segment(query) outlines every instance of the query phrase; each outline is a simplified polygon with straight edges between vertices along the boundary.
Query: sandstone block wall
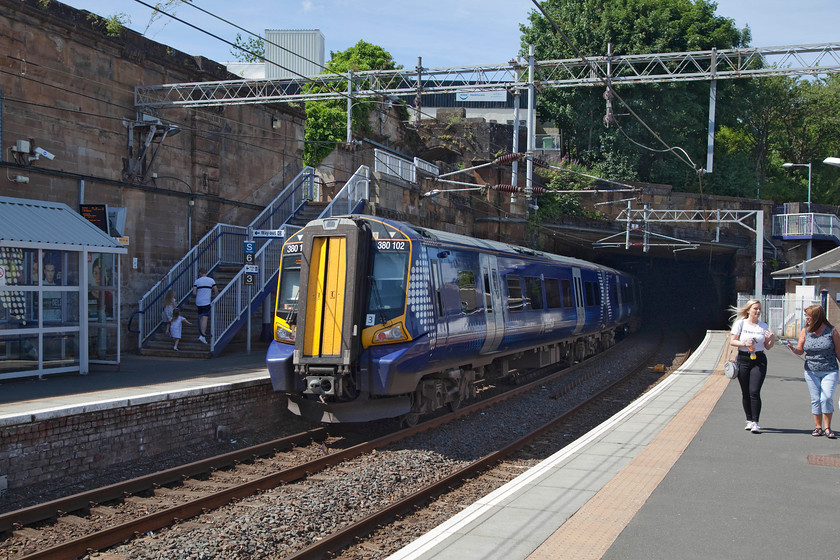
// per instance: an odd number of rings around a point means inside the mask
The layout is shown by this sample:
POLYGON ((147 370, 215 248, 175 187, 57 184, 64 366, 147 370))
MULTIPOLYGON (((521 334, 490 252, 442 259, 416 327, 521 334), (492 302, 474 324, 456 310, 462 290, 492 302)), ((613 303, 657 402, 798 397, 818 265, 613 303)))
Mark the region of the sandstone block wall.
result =
POLYGON ((236 385, 186 392, 182 394, 91 405, 80 411, 65 410, 52 414, 45 412, 0 421, 0 476, 6 475, 9 491, 26 486, 64 484, 68 486, 78 481, 91 479, 110 468, 150 459, 163 454, 176 455, 179 450, 195 449, 218 440, 241 440, 257 437, 257 434, 275 433, 286 406, 285 398, 272 390, 269 379, 236 385))

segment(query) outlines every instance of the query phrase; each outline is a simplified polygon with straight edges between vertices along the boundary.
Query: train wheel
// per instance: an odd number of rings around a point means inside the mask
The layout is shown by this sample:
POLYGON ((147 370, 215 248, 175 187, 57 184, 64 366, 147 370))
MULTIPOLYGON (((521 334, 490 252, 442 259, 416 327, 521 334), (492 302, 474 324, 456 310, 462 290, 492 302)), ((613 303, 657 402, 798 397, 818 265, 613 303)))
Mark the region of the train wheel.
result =
POLYGON ((402 426, 410 428, 415 426, 419 423, 420 415, 419 413, 411 412, 402 416, 401 421, 402 426))
POLYGON ((454 412, 461 408, 463 404, 462 398, 458 397, 448 403, 448 408, 449 406, 450 411, 454 412))

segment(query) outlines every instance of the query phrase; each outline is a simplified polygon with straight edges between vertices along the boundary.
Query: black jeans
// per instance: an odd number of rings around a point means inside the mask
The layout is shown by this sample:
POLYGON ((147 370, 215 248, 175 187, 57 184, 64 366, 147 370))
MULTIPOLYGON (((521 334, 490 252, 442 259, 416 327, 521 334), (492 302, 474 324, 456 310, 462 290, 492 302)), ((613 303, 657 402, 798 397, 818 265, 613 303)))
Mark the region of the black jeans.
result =
POLYGON ((736 362, 738 370, 738 379, 742 394, 742 403, 747 421, 758 422, 761 410, 761 401, 760 392, 767 373, 767 361, 764 351, 756 352, 756 359, 751 361, 749 352, 739 351, 736 362))

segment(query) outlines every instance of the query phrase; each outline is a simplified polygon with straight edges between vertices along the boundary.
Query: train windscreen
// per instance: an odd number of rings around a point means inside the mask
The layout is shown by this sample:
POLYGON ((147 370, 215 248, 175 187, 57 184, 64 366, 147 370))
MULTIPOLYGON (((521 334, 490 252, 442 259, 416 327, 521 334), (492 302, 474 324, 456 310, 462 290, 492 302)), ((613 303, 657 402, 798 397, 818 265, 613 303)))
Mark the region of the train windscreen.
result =
POLYGON ((365 322, 367 326, 384 323, 403 314, 405 309, 405 304, 410 245, 407 241, 399 240, 373 240, 372 245, 372 259, 371 272, 369 276, 370 284, 365 322))
MULTIPOLYGON (((286 316, 289 312, 297 311, 300 286, 301 260, 300 254, 291 254, 287 253, 283 257, 281 264, 280 277, 280 285, 276 309, 279 316, 286 316)), ((299 249, 299 244, 295 247, 299 249)))

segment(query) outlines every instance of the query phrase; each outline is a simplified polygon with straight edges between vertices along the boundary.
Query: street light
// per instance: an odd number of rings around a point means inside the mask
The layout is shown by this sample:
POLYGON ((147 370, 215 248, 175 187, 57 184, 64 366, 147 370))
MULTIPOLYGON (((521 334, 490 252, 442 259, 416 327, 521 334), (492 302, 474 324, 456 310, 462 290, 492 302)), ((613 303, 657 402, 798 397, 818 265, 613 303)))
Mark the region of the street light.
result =
POLYGON ((826 164, 840 167, 840 158, 836 157, 828 157, 823 160, 824 161, 822 162, 826 164))
POLYGON ((782 166, 785 168, 789 168, 799 166, 808 168, 808 211, 810 214, 811 210, 811 163, 804 164, 794 163, 784 163, 782 166))

